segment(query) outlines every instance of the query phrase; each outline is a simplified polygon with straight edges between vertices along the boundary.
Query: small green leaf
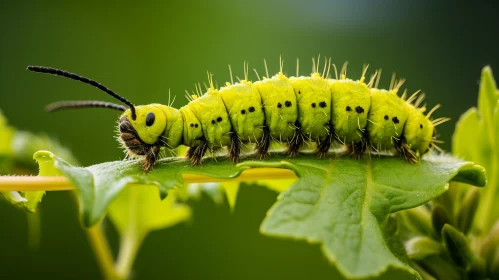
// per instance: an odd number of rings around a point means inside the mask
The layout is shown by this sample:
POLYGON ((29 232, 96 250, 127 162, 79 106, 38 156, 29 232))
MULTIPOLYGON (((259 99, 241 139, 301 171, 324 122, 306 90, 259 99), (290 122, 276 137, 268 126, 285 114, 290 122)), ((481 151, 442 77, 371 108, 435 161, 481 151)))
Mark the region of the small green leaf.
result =
POLYGON ((411 232, 423 235, 431 235, 433 232, 430 216, 432 214, 426 208, 423 204, 422 206, 417 207, 398 212, 397 214, 401 217, 403 222, 403 226, 409 229, 411 232))
POLYGON ((124 189, 109 206, 109 217, 117 229, 120 235, 125 235, 131 231, 138 237, 144 238, 150 231, 169 227, 189 219, 191 214, 190 208, 186 205, 177 203, 177 195, 175 190, 171 190, 166 199, 160 200, 159 191, 156 186, 146 185, 140 185, 124 189))
MULTIPOLYGON (((499 94, 497 92, 497 88, 493 76, 491 68, 487 66, 483 68, 482 73, 480 87, 479 91, 478 106, 480 110, 481 117, 484 121, 486 126, 490 132, 494 132, 494 122, 493 124, 494 116, 494 110, 496 105, 499 98, 499 94)), ((495 136, 493 133, 490 138, 490 144, 496 143, 495 136)))
POLYGON ((453 141, 452 145, 453 149, 453 153, 457 155, 466 159, 474 159, 478 158, 478 150, 476 145, 477 137, 480 133, 479 119, 477 110, 475 107, 471 108, 463 114, 461 116, 457 123, 456 128, 453 135, 453 141))
POLYGON ((440 238, 442 229, 446 224, 453 224, 452 219, 450 215, 445 208, 440 205, 437 204, 432 210, 431 219, 434 232, 438 238, 440 238))
POLYGON ((487 268, 486 266, 487 273, 491 276, 492 279, 499 279, 499 221, 496 222, 486 237, 481 247, 480 253, 481 257, 486 261, 487 268))
POLYGON ((110 205, 108 216, 115 226, 120 236, 121 244, 115 271, 124 279, 128 278, 129 274, 137 253, 143 241, 149 232, 151 231, 169 227, 189 219, 191 215, 191 209, 186 205, 177 203, 177 194, 175 190, 171 190, 166 198, 161 201, 158 187, 147 185, 141 185, 125 188, 110 205))
POLYGON ((477 188, 473 188, 467 192, 465 197, 461 206, 458 210, 457 219, 456 218, 457 224, 457 228, 466 235, 471 228, 475 215, 478 205, 480 198, 480 192, 477 188))
POLYGON ((474 260, 474 256, 469 244, 465 236, 455 228, 448 224, 446 224, 442 229, 442 236, 445 248, 448 250, 449 255, 456 265, 466 271, 470 269, 472 265, 474 260))
POLYGON ((431 238, 423 236, 418 236, 408 240, 405 244, 406 251, 409 258, 413 260, 422 260, 430 256, 439 255, 442 251, 442 247, 440 243, 436 241, 431 238))
POLYGON ((7 121, 3 115, 1 111, 0 112, 0 157, 11 156, 12 154, 12 149, 11 145, 14 132, 14 129, 10 127, 7 125, 7 121))
POLYGON ((227 200, 232 213, 234 211, 238 192, 239 190, 239 182, 224 182, 220 184, 222 185, 221 186, 225 192, 227 200))
POLYGON ((460 272, 456 270, 454 265, 449 261, 445 257, 445 259, 441 256, 431 256, 425 259, 424 259, 419 263, 426 271, 428 273, 437 279, 454 280, 462 280, 463 278, 460 272))

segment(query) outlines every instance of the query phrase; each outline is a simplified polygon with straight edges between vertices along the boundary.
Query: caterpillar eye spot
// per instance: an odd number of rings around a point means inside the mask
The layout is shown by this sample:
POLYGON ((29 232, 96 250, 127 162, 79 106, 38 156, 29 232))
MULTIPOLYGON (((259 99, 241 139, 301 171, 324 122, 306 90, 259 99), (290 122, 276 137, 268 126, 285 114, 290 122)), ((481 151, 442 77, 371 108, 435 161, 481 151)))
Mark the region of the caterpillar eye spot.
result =
POLYGON ((311 105, 313 109, 314 108, 316 107, 316 103, 312 103, 311 105))
POLYGON ((150 112, 146 115, 146 119, 145 121, 147 126, 152 126, 155 120, 155 116, 154 113, 150 112))
POLYGON ((384 117, 385 120, 388 120, 389 118, 388 114, 387 116, 386 114, 384 117))
POLYGON ((243 109, 242 111, 241 109, 241 114, 243 114, 243 116, 246 112, 247 111, 243 109))
POLYGON ((319 106, 322 108, 328 107, 327 106, 326 102, 323 101, 319 103, 319 106))
POLYGON ((353 111, 352 110, 350 106, 346 106, 346 111, 351 112, 349 111, 353 111))
POLYGON ((254 112, 255 110, 255 108, 253 107, 249 107, 249 112, 254 112))
POLYGON ((190 127, 194 127, 194 124, 192 123, 191 122, 190 127))
POLYGON ((360 114, 364 112, 364 110, 361 106, 357 106, 355 109, 358 114, 360 114))
POLYGON ((199 125, 197 124, 193 125, 196 127, 194 128, 198 128, 199 125))
POLYGON ((420 124, 420 129, 423 129, 423 126, 424 125, 420 124))
POLYGON ((392 119, 393 123, 398 124, 399 122, 399 121, 397 117, 393 117, 392 119))
POLYGON ((285 104, 286 107, 291 107, 292 103, 291 101, 286 101, 285 104))
POLYGON ((217 119, 217 122, 221 122, 222 120, 221 116, 220 118, 219 116, 217 119))
POLYGON ((211 123, 214 124, 217 122, 214 120, 212 120, 211 123))
POLYGON ((282 108, 282 104, 280 103, 278 103, 277 106, 278 108, 282 108))

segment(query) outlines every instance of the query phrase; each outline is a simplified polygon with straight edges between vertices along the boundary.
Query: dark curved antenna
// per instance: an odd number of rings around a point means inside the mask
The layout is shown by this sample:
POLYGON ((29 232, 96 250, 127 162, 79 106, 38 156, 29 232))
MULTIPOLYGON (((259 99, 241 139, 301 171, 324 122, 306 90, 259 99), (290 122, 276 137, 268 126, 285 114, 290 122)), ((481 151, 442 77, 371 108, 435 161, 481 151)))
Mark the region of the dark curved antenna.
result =
POLYGON ((51 74, 68 78, 79 81, 84 83, 89 84, 107 93, 130 107, 132 114, 132 119, 135 120, 136 118, 135 107, 130 101, 114 92, 98 82, 82 76, 62 70, 49 67, 39 66, 29 66, 26 68, 30 71, 51 74))
POLYGON ((50 112, 52 112, 57 111, 62 109, 77 108, 90 108, 97 107, 108 108, 117 110, 121 111, 125 111, 126 107, 121 105, 108 102, 98 101, 60 101, 62 102, 58 102, 52 103, 46 106, 46 110, 50 112))

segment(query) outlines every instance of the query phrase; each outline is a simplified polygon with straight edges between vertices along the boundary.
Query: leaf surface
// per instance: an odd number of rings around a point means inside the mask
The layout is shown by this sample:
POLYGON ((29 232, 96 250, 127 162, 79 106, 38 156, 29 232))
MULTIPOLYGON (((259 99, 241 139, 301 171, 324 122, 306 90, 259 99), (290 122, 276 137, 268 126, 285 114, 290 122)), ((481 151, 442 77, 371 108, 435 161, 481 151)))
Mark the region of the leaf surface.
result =
POLYGON ((279 199, 269 212, 261 226, 261 231, 268 235, 301 239, 314 243, 320 243, 326 256, 348 277, 369 277, 379 275, 391 267, 404 270, 417 275, 405 262, 398 240, 387 229, 388 215, 394 212, 419 206, 445 192, 449 181, 456 180, 480 186, 485 185, 485 175, 482 167, 447 156, 431 156, 417 164, 409 164, 397 157, 384 156, 367 158, 359 161, 346 157, 337 157, 333 159, 320 159, 313 155, 303 155, 293 159, 281 154, 274 154, 266 161, 257 161, 250 157, 243 158, 242 163, 235 165, 222 159, 207 159, 202 166, 192 166, 188 161, 178 158, 169 158, 160 160, 153 171, 147 174, 142 172, 137 161, 122 161, 105 163, 84 168, 72 166, 48 152, 37 152, 36 157, 40 159, 50 159, 54 167, 61 171, 77 187, 82 213, 82 220, 86 226, 91 226, 101 219, 110 204, 127 184, 139 184, 156 185, 164 192, 183 184, 182 174, 199 174, 221 179, 235 178, 244 170, 250 168, 281 168, 293 170, 299 177, 290 188, 280 194, 279 199))
MULTIPOLYGON (((279 163, 274 166, 294 169, 300 178, 291 188, 280 195, 278 201, 271 209, 262 224, 261 231, 265 234, 306 240, 312 243, 320 243, 329 260, 336 263, 340 271, 348 277, 370 277, 379 275, 391 267, 413 271, 393 250, 397 246, 396 241, 384 232, 388 215, 393 212, 418 206, 438 196, 446 191, 448 182, 453 179, 474 181, 476 185, 483 186, 485 181, 483 168, 468 162, 463 162, 447 157, 433 157, 416 164, 408 164, 395 157, 374 158, 361 161, 343 158, 326 161, 297 159, 291 163, 279 163)), ((242 165, 252 166, 251 162, 242 165)))

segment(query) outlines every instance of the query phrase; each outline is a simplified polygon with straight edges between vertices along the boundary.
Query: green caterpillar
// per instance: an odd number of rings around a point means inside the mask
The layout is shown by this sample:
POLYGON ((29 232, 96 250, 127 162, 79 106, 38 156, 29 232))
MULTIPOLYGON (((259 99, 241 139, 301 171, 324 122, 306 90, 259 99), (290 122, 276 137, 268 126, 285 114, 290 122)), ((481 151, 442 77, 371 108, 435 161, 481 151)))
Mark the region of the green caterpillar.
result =
POLYGON ((334 141, 346 145, 348 154, 360 159, 368 148, 377 151, 391 150, 400 154, 408 161, 415 162, 432 147, 436 147, 435 126, 449 120, 449 118, 429 119, 437 106, 424 116, 425 107, 419 107, 425 95, 417 97, 418 91, 406 100, 406 92, 401 98, 397 94, 404 80, 397 82, 393 79, 389 90, 377 89, 380 73, 376 72, 367 84, 365 80, 366 66, 360 80, 346 79, 346 63, 339 76, 335 67, 335 79, 328 78, 331 62, 327 63, 322 74, 318 73, 319 67, 314 60, 313 73, 309 76, 298 76, 288 77, 282 73, 282 60, 280 72, 272 77, 268 75, 254 82, 248 80, 245 65, 245 79, 235 83, 231 80, 227 85, 216 90, 211 79, 206 93, 198 95, 187 95, 191 102, 179 109, 160 104, 136 106, 126 99, 97 82, 75 74, 52 68, 29 65, 28 70, 71 78, 99 88, 128 106, 99 101, 71 101, 59 102, 49 105, 48 110, 53 111, 68 108, 102 107, 124 111, 119 120, 120 141, 130 157, 141 158, 142 170, 149 172, 159 157, 161 147, 173 149, 181 145, 189 146, 186 156, 195 165, 201 164, 207 150, 214 151, 227 146, 229 161, 238 162, 243 143, 255 143, 255 152, 262 159, 267 157, 270 143, 274 141, 286 144, 289 156, 295 156, 305 143, 315 142, 318 156, 326 157, 334 141))

